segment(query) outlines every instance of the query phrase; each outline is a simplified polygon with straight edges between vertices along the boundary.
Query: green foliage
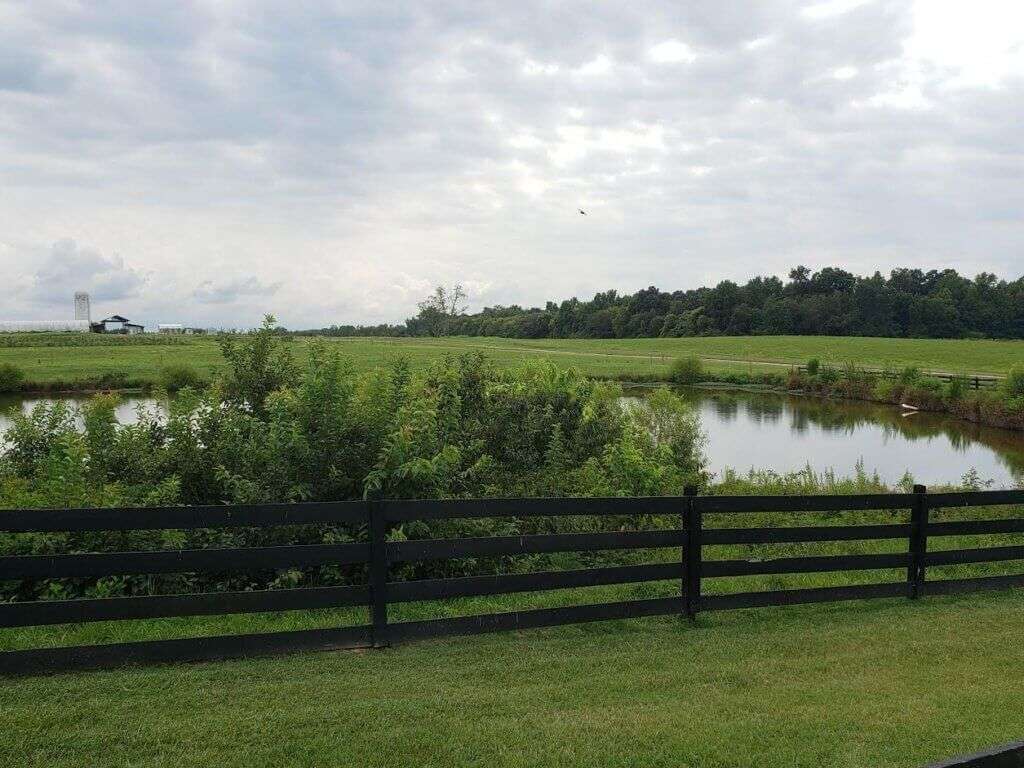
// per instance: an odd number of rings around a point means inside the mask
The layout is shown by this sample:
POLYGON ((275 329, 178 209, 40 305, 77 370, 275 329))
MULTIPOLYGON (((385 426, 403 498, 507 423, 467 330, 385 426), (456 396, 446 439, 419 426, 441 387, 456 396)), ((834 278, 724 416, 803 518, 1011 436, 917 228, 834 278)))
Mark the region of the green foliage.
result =
POLYGON ((268 314, 259 328, 239 338, 225 333, 218 340, 222 354, 228 366, 225 388, 227 394, 244 403, 255 413, 264 414, 266 397, 272 392, 293 383, 296 377, 296 368, 291 352, 276 329, 276 320, 273 315, 268 314))
POLYGON ((689 356, 676 359, 671 366, 669 377, 672 382, 679 384, 693 384, 702 380, 704 376, 703 364, 699 358, 695 356, 689 356))
MULTIPOLYGON (((136 506, 158 504, 260 503, 378 498, 438 498, 564 495, 674 495, 705 478, 701 434, 695 417, 679 397, 664 389, 639 408, 624 407, 619 385, 594 381, 546 361, 533 361, 515 369, 500 368, 479 354, 446 358, 415 373, 402 361, 358 375, 327 343, 312 344, 304 370, 287 376, 291 383, 269 392, 255 409, 239 385, 216 384, 204 391, 186 390, 170 402, 168 413, 142 408, 135 424, 119 426, 115 420, 116 395, 96 396, 77 411, 63 401, 39 404, 29 415, 15 415, 0 462, 0 507, 136 506)), ((0 550, 17 552, 112 551, 134 548, 236 546, 347 541, 364 534, 357 527, 310 526, 287 530, 268 529, 133 533, 128 536, 99 534, 0 536, 0 550)), ((124 593, 270 587, 296 583, 344 583, 354 575, 337 567, 263 575, 126 577, 115 585, 93 581, 75 585, 27 582, 7 586, 24 599, 46 596, 58 588, 89 596, 111 589, 124 593)), ((411 524, 395 536, 533 533, 548 524, 531 519, 411 524)), ((280 374, 275 339, 255 333, 240 342, 236 359, 264 360, 265 381, 280 374)), ((462 563, 409 565, 398 571, 410 575, 477 572, 495 563, 471 561, 462 563)), ((596 518, 581 525, 592 527, 622 523, 596 518)))
POLYGON ((920 382, 922 376, 919 368, 915 366, 907 366, 900 371, 897 376, 899 383, 904 386, 909 386, 920 382))
POLYGON ((18 391, 24 376, 23 370, 18 366, 8 363, 0 364, 0 393, 12 393, 18 391))
POLYGON ((162 388, 168 392, 175 392, 187 388, 200 388, 204 383, 202 377, 194 367, 186 363, 171 363, 163 367, 160 372, 159 381, 162 388))
POLYGON ((948 383, 946 390, 946 396, 950 401, 954 401, 962 399, 965 393, 965 384, 963 379, 959 377, 952 377, 948 383))
POLYGON ((807 361, 806 367, 806 371, 809 376, 814 376, 818 375, 821 365, 819 358, 812 358, 807 361))
POLYGON ((1003 390, 1010 398, 1024 397, 1024 365, 1015 365, 1010 369, 1006 378, 1003 384, 1003 390))
POLYGON ((304 333, 344 336, 390 335, 426 336, 449 335, 521 338, 646 338, 661 337, 803 335, 921 338, 1022 338, 1024 334, 1024 279, 1005 281, 983 272, 972 279, 950 270, 895 269, 888 275, 857 276, 840 267, 826 267, 816 272, 800 265, 789 273, 789 283, 770 275, 754 276, 743 284, 725 280, 716 285, 665 291, 651 285, 631 295, 620 295, 614 290, 599 292, 590 300, 570 299, 548 302, 545 307, 493 306, 472 315, 452 310, 452 292, 441 289, 420 305, 420 313, 400 326, 337 326, 304 333))

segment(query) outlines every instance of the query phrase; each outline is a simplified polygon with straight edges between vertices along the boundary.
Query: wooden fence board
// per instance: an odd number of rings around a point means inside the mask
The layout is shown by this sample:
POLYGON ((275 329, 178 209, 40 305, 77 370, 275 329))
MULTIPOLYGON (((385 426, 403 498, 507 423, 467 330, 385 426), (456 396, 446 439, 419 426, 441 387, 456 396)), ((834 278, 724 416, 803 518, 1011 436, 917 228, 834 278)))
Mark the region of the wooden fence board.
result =
POLYGON ((388 583, 388 602, 403 602, 433 600, 522 592, 676 579, 680 577, 681 567, 679 563, 596 568, 561 571, 550 571, 515 574, 492 575, 399 582, 388 583))
POLYGON ((369 592, 367 586, 351 586, 234 592, 144 596, 4 603, 0 604, 0 627, 10 627, 117 620, 318 609, 369 604, 369 592))
POLYGON ((97 553, 58 555, 32 555, 0 557, 0 579, 88 577, 145 574, 159 574, 195 571, 234 571, 255 569, 365 563, 369 558, 369 547, 366 543, 321 545, 289 545, 266 547, 97 553))
POLYGON ((208 661, 242 657, 285 654, 301 651, 332 650, 366 647, 370 644, 370 626, 288 631, 283 632, 207 637, 9 651, 0 654, 0 675, 10 676, 118 666, 129 664, 208 661))
POLYGON ((359 524, 368 521, 366 502, 358 501, 294 504, 277 504, 234 506, 204 506, 153 508, 125 508, 0 510, 0 531, 23 532, 62 532, 224 528, 229 527, 262 527, 321 523, 326 524, 359 524))
POLYGON ((315 544, 238 548, 0 556, 0 579, 54 579, 201 571, 222 572, 369 563, 369 583, 347 586, 278 590, 0 603, 0 627, 130 619, 369 606, 372 622, 366 626, 62 648, 42 648, 0 653, 0 675, 120 664, 196 660, 293 651, 389 644, 392 640, 550 626, 567 623, 670 614, 694 617, 698 611, 964 592, 986 589, 1024 587, 1024 574, 927 581, 927 566, 1024 560, 1024 546, 927 551, 928 537, 1024 533, 1024 518, 933 522, 928 514, 937 508, 1024 505, 1024 490, 929 494, 919 485, 913 494, 876 494, 849 496, 765 496, 700 497, 690 488, 683 497, 632 499, 496 499, 441 501, 377 501, 312 504, 123 509, 0 511, 0 529, 16 532, 115 531, 321 524, 349 525, 365 530, 370 540, 344 544, 315 544), (395 623, 388 620, 388 606, 395 603, 645 582, 674 581, 679 594, 669 597, 395 623), (666 516, 683 527, 672 529, 388 541, 389 527, 411 520, 550 516, 666 516), (432 559, 481 558, 542 553, 674 549, 674 561, 595 568, 389 582, 391 565, 432 559), (905 581, 703 595, 702 579, 773 574, 905 569, 905 581), (905 540, 909 547, 903 552, 757 559, 705 560, 703 546, 849 541, 905 540), (890 511, 903 519, 879 524, 705 528, 704 514, 757 512, 838 512, 848 510, 890 511))

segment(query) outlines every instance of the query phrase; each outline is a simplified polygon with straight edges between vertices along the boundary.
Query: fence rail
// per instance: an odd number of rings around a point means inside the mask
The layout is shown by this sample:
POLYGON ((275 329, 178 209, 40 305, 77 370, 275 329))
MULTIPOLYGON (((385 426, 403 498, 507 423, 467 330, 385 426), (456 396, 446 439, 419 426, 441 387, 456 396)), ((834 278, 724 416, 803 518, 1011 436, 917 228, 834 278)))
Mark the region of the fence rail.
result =
POLYGON ((936 509, 1024 505, 1024 490, 929 494, 919 485, 913 493, 842 496, 697 496, 693 488, 680 498, 526 499, 427 501, 377 501, 226 507, 0 511, 0 531, 24 533, 86 532, 288 526, 314 524, 348 525, 363 540, 352 543, 128 552, 98 552, 0 557, 0 580, 45 579, 350 565, 364 566, 366 583, 343 586, 0 603, 0 628, 87 622, 318 609, 361 606, 369 609, 369 624, 350 627, 0 652, 0 674, 18 674, 130 663, 200 660, 304 650, 381 646, 412 639, 654 615, 696 616, 699 612, 780 605, 945 594, 1024 586, 1024 574, 928 580, 929 567, 1024 560, 1024 545, 929 550, 930 539, 1024 533, 1024 518, 933 521, 930 513, 936 509), (388 607, 413 602, 656 581, 678 581, 678 594, 666 597, 414 621, 390 621, 388 607), (677 549, 678 557, 668 562, 564 570, 392 581, 391 566, 408 562, 545 553, 677 549), (482 518, 570 517, 664 515, 678 520, 679 528, 389 541, 389 529, 405 522, 482 518), (703 592, 704 582, 728 576, 894 571, 906 573, 900 581, 712 594, 703 592), (856 541, 906 541, 906 551, 755 559, 706 559, 703 548, 723 545, 856 541), (908 522, 891 523, 726 527, 704 528, 705 515, 715 515, 717 525, 747 522, 749 513, 821 514, 846 511, 904 514, 908 522))
MULTIPOLYGON (((967 373, 960 374, 947 372, 921 370, 921 374, 930 378, 937 379, 948 383, 954 380, 958 380, 971 389, 977 390, 998 387, 1002 381, 1004 377, 995 375, 987 375, 967 373)), ((885 378, 894 379, 899 378, 902 374, 896 371, 879 368, 868 367, 856 369, 857 371, 885 378)), ((800 373, 807 373, 808 369, 806 364, 795 366, 800 373)))

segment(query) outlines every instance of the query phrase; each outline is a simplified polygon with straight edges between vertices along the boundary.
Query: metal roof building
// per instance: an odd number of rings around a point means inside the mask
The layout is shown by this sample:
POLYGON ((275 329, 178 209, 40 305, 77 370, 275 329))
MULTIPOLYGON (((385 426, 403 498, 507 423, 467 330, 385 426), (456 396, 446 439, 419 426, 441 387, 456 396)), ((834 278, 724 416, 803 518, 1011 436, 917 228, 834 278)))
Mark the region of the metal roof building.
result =
POLYGON ((46 320, 42 321, 0 321, 0 332, 90 332, 90 324, 88 320, 46 320))

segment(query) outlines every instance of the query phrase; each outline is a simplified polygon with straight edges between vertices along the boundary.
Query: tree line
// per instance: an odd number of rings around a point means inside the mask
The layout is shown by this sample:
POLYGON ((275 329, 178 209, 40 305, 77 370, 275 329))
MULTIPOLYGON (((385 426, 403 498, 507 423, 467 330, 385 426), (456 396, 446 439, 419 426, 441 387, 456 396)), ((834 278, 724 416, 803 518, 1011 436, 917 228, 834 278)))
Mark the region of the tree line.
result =
POLYGON ((297 333, 336 336, 432 336, 455 335, 521 338, 622 338, 730 335, 818 335, 934 338, 1024 338, 1024 277, 1010 282, 984 272, 971 279, 952 270, 894 269, 887 278, 877 271, 872 276, 858 276, 839 267, 827 267, 815 272, 802 265, 791 270, 787 282, 775 276, 756 276, 742 285, 726 279, 715 286, 667 292, 652 286, 629 295, 612 290, 600 292, 588 301, 574 297, 558 303, 549 301, 543 308, 495 305, 470 314, 465 311, 463 287, 441 288, 418 305, 418 313, 403 324, 370 326, 339 325, 297 333))

